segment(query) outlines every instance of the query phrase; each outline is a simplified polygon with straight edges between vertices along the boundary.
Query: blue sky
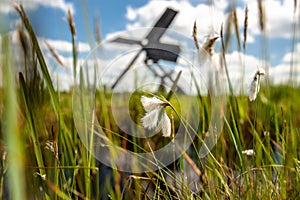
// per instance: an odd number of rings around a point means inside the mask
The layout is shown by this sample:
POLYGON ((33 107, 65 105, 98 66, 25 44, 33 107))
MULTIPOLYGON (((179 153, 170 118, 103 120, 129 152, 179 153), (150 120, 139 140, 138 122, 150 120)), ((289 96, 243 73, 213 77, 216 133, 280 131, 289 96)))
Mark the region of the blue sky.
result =
MULTIPOLYGON (((22 1, 39 38, 48 41, 67 63, 70 59, 70 50, 69 46, 70 40, 70 36, 69 29, 66 18, 66 13, 69 8, 74 15, 74 19, 77 30, 77 42, 79 42, 79 50, 82 55, 88 54, 91 40, 94 40, 95 19, 99 18, 102 40, 104 41, 108 38, 122 31, 128 31, 144 27, 148 27, 154 24, 156 19, 162 14, 166 7, 171 7, 179 11, 170 28, 175 30, 181 33, 187 37, 191 37, 192 25, 195 20, 197 21, 199 30, 198 36, 201 44, 203 43, 205 36, 214 32, 219 32, 221 23, 226 24, 226 20, 228 16, 229 1, 221 0, 216 0, 209 6, 208 1, 184 0, 134 0, 120 1, 114 0, 110 1, 104 0, 75 1, 61 0, 48 1, 38 0, 31 0, 29 1, 22 1)), ((293 42, 292 38, 293 8, 294 8, 293 1, 287 0, 268 0, 264 1, 267 21, 266 24, 267 29, 265 41, 259 29, 258 18, 258 11, 257 1, 249 0, 241 0, 236 1, 238 18, 239 22, 241 39, 243 40, 243 29, 244 11, 246 4, 249 9, 249 21, 247 51, 242 56, 246 65, 246 73, 253 75, 257 65, 270 65, 270 77, 273 77, 275 82, 281 82, 287 79, 286 75, 289 73, 289 63, 293 42), (264 56, 262 48, 267 46, 268 54, 264 56)), ((13 32, 16 27, 20 23, 18 17, 12 8, 11 1, 0 1, 0 16, 9 16, 10 31, 13 32)), ((227 54, 232 77, 240 76, 239 58, 236 46, 235 47, 234 42, 227 54)), ((299 21, 296 20, 296 38, 294 42, 296 52, 299 54, 300 47, 299 36, 299 21)), ((220 41, 217 41, 216 48, 217 53, 220 46, 220 41)), ((299 19, 299 4, 296 15, 296 19, 299 19)))
MULTIPOLYGON (((136 7, 143 5, 147 2, 143 0, 116 1, 96 0, 90 0, 88 1, 65 1, 73 4, 74 14, 74 20, 77 26, 78 40, 86 41, 87 37, 88 37, 86 20, 90 20, 89 21, 89 26, 93 29, 95 17, 101 19, 101 32, 104 36, 108 33, 125 29, 126 19, 126 7, 129 5, 136 7), (88 14, 88 19, 87 19, 86 14, 88 14)), ((64 21, 65 14, 64 10, 56 9, 52 9, 48 7, 44 6, 40 6, 39 8, 34 10, 30 11, 30 16, 33 24, 37 27, 42 27, 37 31, 41 36, 54 39, 61 39, 68 36, 68 27, 65 20, 64 21)))

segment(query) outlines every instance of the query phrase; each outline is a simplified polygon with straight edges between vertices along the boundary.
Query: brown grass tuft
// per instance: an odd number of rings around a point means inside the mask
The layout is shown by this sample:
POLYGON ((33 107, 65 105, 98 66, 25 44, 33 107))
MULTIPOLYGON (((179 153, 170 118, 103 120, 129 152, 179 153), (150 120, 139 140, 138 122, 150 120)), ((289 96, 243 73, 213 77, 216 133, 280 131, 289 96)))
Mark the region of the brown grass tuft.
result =
POLYGON ((63 62, 58 54, 55 50, 49 43, 45 41, 45 43, 48 48, 53 56, 59 64, 63 67, 65 66, 63 62))
POLYGON ((21 27, 19 27, 18 30, 18 36, 19 36, 18 38, 21 44, 23 51, 26 57, 27 55, 27 54, 30 50, 29 48, 28 37, 21 27))
POLYGON ((231 33, 232 25, 231 27, 232 18, 233 16, 231 12, 228 16, 227 21, 226 19, 225 29, 225 33, 226 33, 224 36, 224 32, 223 25, 222 23, 221 30, 221 35, 222 33, 221 38, 222 38, 224 42, 223 43, 223 51, 226 52, 227 50, 227 48, 229 44, 231 37, 230 38, 231 33), (224 37, 225 35, 225 39, 224 37))
POLYGON ((73 17, 70 10, 68 10, 68 22, 71 32, 73 36, 76 36, 76 31, 75 24, 73 18, 73 17))
POLYGON ((100 44, 102 39, 101 40, 102 36, 101 38, 100 24, 100 20, 98 15, 95 20, 95 35, 97 44, 100 44))
POLYGON ((248 6, 246 6, 245 11, 244 26, 243 34, 244 36, 243 47, 244 51, 246 48, 247 36, 248 22, 248 6))
POLYGON ((199 49, 199 45, 197 37, 197 28, 196 21, 194 21, 193 31, 193 35, 194 43, 197 49, 198 51, 199 49))
POLYGON ((235 8, 232 14, 233 19, 233 23, 235 30, 236 37, 237 39, 239 52, 241 49, 241 43, 239 31, 238 20, 236 10, 235 8))
POLYGON ((296 13, 298 6, 299 1, 298 0, 294 0, 294 13, 296 13))
POLYGON ((259 17, 259 21, 261 30, 263 33, 265 29, 265 17, 264 8, 262 0, 258 0, 259 17))

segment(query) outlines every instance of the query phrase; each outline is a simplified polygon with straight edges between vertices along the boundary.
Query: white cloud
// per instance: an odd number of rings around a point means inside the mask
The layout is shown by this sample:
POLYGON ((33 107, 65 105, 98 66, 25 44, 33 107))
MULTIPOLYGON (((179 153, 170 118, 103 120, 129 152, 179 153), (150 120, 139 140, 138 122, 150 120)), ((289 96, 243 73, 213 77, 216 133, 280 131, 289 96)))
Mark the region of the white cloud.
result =
MULTIPOLYGON (((127 18, 131 20, 127 25, 127 30, 130 30, 143 27, 151 27, 160 17, 167 7, 169 7, 179 12, 172 23, 170 27, 176 31, 189 37, 192 35, 192 30, 194 21, 196 20, 199 28, 199 35, 203 36, 215 31, 219 32, 220 26, 224 19, 224 15, 222 11, 217 8, 213 9, 208 5, 204 4, 200 4, 195 7, 191 5, 188 1, 180 1, 173 0, 169 1, 149 1, 149 3, 142 7, 135 9, 128 7, 127 11, 131 13, 127 13, 127 18), (133 17, 133 15, 135 20, 132 21, 133 17), (211 14, 213 11, 214 15, 211 14)), ((225 6, 221 6, 222 8, 225 6)))
MULTIPOLYGON (((265 69, 266 69, 266 66, 262 60, 260 60, 253 56, 247 55, 242 54, 244 53, 232 52, 234 53, 226 54, 227 63, 230 79, 232 82, 236 91, 238 91, 241 87, 241 80, 243 69, 243 63, 245 63, 245 67, 244 86, 245 89, 249 88, 249 86, 257 69, 257 65, 265 69)), ((290 77, 290 71, 291 67, 290 60, 291 52, 288 52, 283 58, 282 62, 274 66, 270 66, 269 71, 269 77, 272 83, 276 84, 280 84, 287 83, 290 77)), ((297 48, 295 50, 294 55, 295 61, 293 67, 293 71, 294 77, 298 81, 300 81, 300 65, 299 58, 296 56, 300 49, 300 44, 296 44, 297 48)), ((262 81, 265 78, 263 77, 262 81)))
POLYGON ((133 9, 132 7, 128 6, 127 7, 126 18, 131 21, 136 19, 137 15, 137 14, 133 9))
POLYGON ((4 1, 0 1, 0 13, 8 13, 12 11, 13 9, 13 3, 12 5, 11 1, 5 0, 4 1))
MULTIPOLYGON (((170 28, 171 28, 187 36, 191 36, 194 21, 197 20, 198 30, 198 34, 200 38, 205 36, 205 35, 220 31, 220 27, 222 23, 226 24, 226 20, 228 12, 229 1, 221 0, 216 1, 212 4, 199 3, 198 5, 194 6, 187 1, 172 0, 166 1, 160 0, 162 1, 150 1, 142 7, 137 8, 127 7, 127 12, 126 16, 129 21, 126 26, 127 31, 143 27, 151 27, 164 11, 168 7, 178 10, 179 12, 172 23, 170 28)), ((294 18, 293 14, 294 6, 293 1, 287 0, 280 1, 276 0, 265 0, 264 4, 266 19, 265 24, 266 22, 267 37, 272 38, 289 38, 293 35, 292 26, 294 18)), ((247 42, 251 43, 255 42, 255 37, 261 34, 259 23, 259 17, 258 2, 251 0, 243 0, 241 6, 236 8, 240 30, 241 37, 243 37, 243 31, 246 5, 248 5, 248 29, 247 42)), ((295 19, 299 21, 299 12, 297 12, 295 19)))
MULTIPOLYGON (((136 9, 128 5, 126 17, 128 20, 126 27, 128 32, 124 36, 135 39, 142 39, 147 33, 143 27, 151 27, 161 15, 168 6, 179 11, 170 28, 192 40, 192 34, 193 24, 195 20, 197 21, 199 41, 202 41, 206 35, 219 31, 221 24, 225 22, 228 14, 227 11, 228 1, 222 0, 214 1, 213 5, 205 4, 192 5, 187 1, 179 1, 175 0, 165 1, 150 1, 145 5, 136 9)), ((291 29, 293 21, 293 1, 285 0, 281 1, 269 0, 264 1, 266 16, 267 37, 286 38, 291 37, 292 33, 291 29)), ((235 91, 239 91, 241 87, 241 79, 243 71, 243 62, 245 66, 244 88, 247 89, 251 82, 258 65, 263 67, 264 62, 253 56, 240 53, 235 51, 226 55, 230 78, 235 88, 235 91)), ((100 74, 106 83, 111 84, 126 66, 132 58, 130 51, 138 49, 138 46, 130 47, 126 45, 111 44, 108 49, 104 47, 102 52, 107 51, 114 52, 117 57, 112 60, 104 58, 98 61, 101 66, 101 70, 106 69, 106 76, 100 74)), ((248 4, 249 9, 248 22, 248 42, 256 42, 254 37, 260 35, 259 23, 258 19, 259 15, 257 1, 244 0, 244 6, 248 4)), ((291 53, 289 52, 283 56, 281 63, 270 67, 269 73, 271 80, 277 83, 288 80, 290 65, 291 53)), ((33 4, 31 5, 26 0, 25 4, 27 9, 35 9, 40 5, 54 8, 66 11, 70 5, 73 10, 73 5, 62 0, 52 1, 32 0, 33 4)), ((149 73, 143 64, 143 57, 140 57, 140 61, 135 64, 143 69, 138 71, 133 71, 127 75, 127 80, 132 81, 129 86, 134 87, 134 79, 137 78, 141 81, 146 81, 148 77, 149 73)), ((58 53, 67 53, 72 51, 72 44, 66 41, 45 39, 58 53)), ((66 80, 71 80, 72 74, 64 73, 59 76, 62 84, 61 88, 67 88, 72 82, 66 80)), ((244 7, 238 7, 237 12, 238 20, 241 33, 243 32, 244 14, 244 7)), ((79 43, 79 52, 89 52, 90 48, 88 44, 84 43, 79 43)), ((162 39, 165 42, 173 42, 172 35, 165 34, 162 39)), ((62 57, 67 66, 72 66, 72 57, 62 57)), ((106 40, 116 36, 120 34, 120 31, 106 35, 106 40)), ((184 48, 189 48, 194 49, 194 45, 186 45, 185 41, 180 41, 184 48)), ((196 55, 184 54, 183 57, 189 60, 196 55)), ((299 66, 299 61, 294 70, 300 75, 299 66)), ((121 85, 128 89, 129 87, 125 79, 121 85)), ((183 63, 178 62, 175 70, 178 71, 183 63)), ((300 44, 298 44, 295 52, 300 52, 300 44)), ((0 6, 0 12, 9 8, 0 6)), ((299 59, 294 53, 294 60, 299 59)), ((190 53, 193 51, 182 51, 185 53, 190 53)), ((93 73, 92 70, 89 72, 91 77, 93 73)), ((188 75, 188 70, 183 75, 188 75)))
MULTIPOLYGON (((87 70, 91 79, 94 75, 93 66, 96 61, 98 64, 98 71, 97 78, 102 79, 103 83, 108 84, 110 87, 112 84, 124 69, 134 56, 138 49, 137 47, 134 51, 123 51, 123 55, 113 51, 116 55, 111 58, 101 57, 94 60, 91 56, 85 60, 80 58, 78 61, 78 66, 87 66, 83 63, 88 63, 89 68, 87 70)), ((236 51, 231 53, 226 54, 227 63, 230 79, 233 85, 235 92, 240 92, 241 88, 242 88, 241 81, 243 70, 243 62, 244 64, 244 91, 247 93, 250 84, 257 69, 257 66, 262 66, 263 61, 260 60, 250 55, 245 55, 236 51)), ((159 84, 160 80, 154 78, 149 70, 145 66, 143 62, 144 54, 142 54, 133 67, 123 80, 122 79, 117 89, 120 90, 133 90, 135 83, 144 84, 159 84)), ((46 51, 45 56, 47 66, 51 66, 49 69, 54 84, 56 84, 58 79, 60 90, 68 90, 73 83, 72 61, 72 57, 60 55, 64 62, 66 68, 60 68, 50 53, 46 51), (56 68, 52 66, 57 66, 56 68)), ((288 58, 291 53, 289 52, 282 58, 284 58, 281 64, 271 67, 269 72, 270 78, 274 83, 281 83, 288 80, 290 67, 288 58)), ((186 62, 194 63, 194 67, 198 67, 194 60, 189 60, 192 57, 197 60, 197 55, 182 55, 183 58, 188 58, 186 60, 178 62, 174 68, 167 67, 166 70, 176 69, 174 74, 173 72, 173 79, 180 70, 183 70, 182 79, 186 81, 181 85, 186 91, 191 91, 189 87, 191 82, 190 71, 186 66, 186 62)), ((200 83, 204 94, 206 92, 209 80, 207 78, 208 65, 206 68, 197 68, 200 83)), ((70 47, 62 48, 61 45, 66 46, 70 46, 71 44, 65 41, 47 40, 56 50, 64 52, 70 50, 70 47)), ((104 54, 109 50, 115 49, 111 47, 115 45, 111 44, 105 44, 101 49, 104 54)), ((16 31, 12 36, 12 40, 15 44, 17 42, 16 31)), ((298 75, 300 75, 299 66, 294 68, 298 75)), ((297 44, 295 52, 300 51, 300 44, 297 44)), ((224 82, 225 87, 227 87, 227 82, 224 82)), ((191 51, 182 51, 185 52, 191 53, 191 51)), ((183 47, 188 49, 188 46, 183 47)), ((129 46, 128 49, 132 49, 129 46)))
MULTIPOLYGON (((72 50, 72 46, 71 42, 60 40, 54 40, 39 38, 39 43, 41 48, 43 52, 44 58, 48 67, 49 72, 53 82, 56 86, 58 80, 60 90, 68 90, 73 83, 73 59, 74 58, 70 57, 72 50), (59 65, 49 50, 45 43, 45 40, 53 47, 56 52, 58 57, 60 58, 64 65, 63 68, 59 65)), ((18 30, 14 30, 8 33, 11 43, 12 58, 14 62, 16 68, 16 72, 24 72, 24 57, 19 38, 18 30)), ((90 51, 89 45, 85 43, 79 43, 79 53, 86 53, 90 51)), ((79 57, 78 60, 78 64, 77 69, 80 64, 84 63, 83 59, 79 57)), ((0 47, 2 38, 0 35, 0 47)), ((0 86, 2 79, 0 75, 0 86)), ((27 34, 27 32, 24 33, 27 34)))
MULTIPOLYGON (((292 37, 292 29, 294 10, 294 6, 293 1, 287 0, 280 1, 276 0, 267 0, 263 1, 265 16, 266 27, 267 31, 268 37, 281 38, 288 38, 292 37)), ((244 0, 245 5, 248 5, 249 11, 248 15, 249 23, 249 30, 250 34, 256 35, 260 34, 259 21, 259 13, 257 1, 249 0, 244 0)), ((298 11, 296 18, 299 23, 299 13, 298 11)))
MULTIPOLYGON (((126 16, 128 20, 126 27, 132 34, 130 38, 135 38, 134 36, 142 37, 148 33, 134 35, 134 30, 145 27, 151 27, 161 15, 167 7, 173 8, 179 12, 169 28, 184 35, 188 38, 192 38, 192 30, 194 21, 197 21, 199 41, 203 41, 205 36, 220 31, 221 23, 226 24, 229 2, 224 0, 214 1, 211 5, 203 3, 195 6, 191 5, 188 1, 171 0, 169 1, 150 1, 142 7, 136 8, 128 6, 126 16)), ((268 38, 291 38, 292 34, 293 12, 294 8, 293 1, 285 0, 282 1, 270 0, 263 1, 266 15, 266 31, 268 38)), ((235 86, 240 85, 243 69, 243 63, 245 63, 245 78, 245 87, 250 84, 254 74, 258 66, 263 66, 267 65, 265 62, 253 56, 240 54, 237 51, 226 55, 230 72, 230 78, 235 86)), ((245 8, 248 4, 248 28, 247 43, 257 43, 254 38, 260 35, 258 2, 250 0, 243 0, 243 4, 236 8, 240 32, 241 40, 243 37, 243 33, 245 13, 245 8)), ((270 67, 269 75, 272 80, 277 83, 281 80, 288 80, 288 73, 279 74, 289 68, 289 62, 291 57, 291 53, 287 53, 282 59, 282 63, 270 67)), ((167 34, 161 39, 171 41, 167 34)), ((296 57, 294 52, 295 63, 299 63, 296 57)), ((183 55, 187 58, 191 58, 191 56, 183 55)), ((296 18, 299 19, 299 11, 296 18)), ((191 44, 189 48, 195 48, 191 44)))
MULTIPOLYGON (((68 41, 62 40, 43 39, 40 39, 40 43, 45 49, 45 45, 44 41, 45 41, 53 48, 57 51, 62 52, 72 52, 72 43, 68 41)), ((77 45, 78 45, 78 49, 79 53, 88 52, 91 50, 90 45, 86 43, 82 42, 78 42, 77 45)))
MULTIPOLYGON (((179 12, 169 28, 180 33, 188 38, 192 39, 192 30, 194 21, 197 21, 199 39, 201 43, 206 35, 218 32, 222 23, 226 24, 226 20, 228 16, 228 1, 222 0, 214 1, 213 5, 205 4, 200 4, 193 6, 187 1, 181 1, 172 0, 168 1, 150 1, 145 5, 139 8, 127 7, 127 14, 126 16, 128 20, 126 28, 129 33, 127 34, 128 38, 142 39, 148 32, 135 32, 138 28, 149 27, 153 26, 156 21, 161 15, 167 7, 180 11, 179 12)), ((274 0, 268 0, 264 2, 266 10, 266 17, 267 37, 286 38, 290 38, 292 33, 291 29, 293 21, 293 2, 285 0, 281 3, 274 0)), ((226 56, 230 79, 236 92, 240 91, 243 86, 246 91, 250 84, 257 69, 257 66, 266 67, 266 62, 251 55, 246 55, 236 51, 226 54, 226 56), (241 83, 242 77, 244 77, 244 81, 243 85, 241 83)), ((244 0, 244 5, 236 8, 241 38, 243 37, 243 32, 245 9, 247 3, 249 10, 248 15, 248 28, 247 43, 255 43, 255 37, 261 34, 259 26, 259 14, 257 1, 244 0)), ((275 66, 270 66, 269 73, 271 79, 276 84, 288 79, 289 73, 289 62, 291 53, 287 53, 282 59, 282 63, 275 66)), ((194 46, 184 41, 180 40, 180 44, 184 44, 182 50, 189 48, 194 49, 194 46)), ((166 33, 162 38, 162 40, 170 42, 173 38, 166 33)), ((181 69, 181 59, 178 60, 178 65, 175 70, 177 71, 181 69)), ((183 54, 183 58, 191 59, 193 55, 183 54)), ((119 34, 109 34, 110 38, 119 34)), ((185 71, 183 74, 187 75, 189 71, 185 71)), ((183 53, 192 53, 187 51, 183 53)))
POLYGON ((300 43, 297 44, 295 44, 295 47, 294 52, 289 52, 284 55, 281 63, 275 66, 270 69, 270 76, 271 76, 274 83, 282 83, 286 82, 290 78, 290 74, 291 68, 292 67, 294 79, 295 78, 298 80, 296 81, 300 81, 300 60, 298 54, 299 56, 300 48, 300 43), (293 63, 290 62, 294 61, 293 62, 293 63))
POLYGON ((297 44, 296 43, 294 47, 294 51, 293 53, 289 52, 284 55, 282 61, 282 62, 286 63, 290 63, 292 60, 293 57, 293 62, 296 63, 300 64, 300 57, 298 56, 300 52, 300 43, 297 44))
POLYGON ((7 0, 2 0, 4 1, 0 1, 0 13, 2 13, 6 14, 11 12, 14 11, 13 5, 16 3, 19 4, 23 5, 24 9, 27 10, 34 10, 38 8, 39 6, 50 7, 48 8, 58 9, 64 12, 65 14, 69 10, 73 13, 75 13, 75 9, 73 3, 67 2, 64 0, 54 0, 50 1, 44 0, 19 0, 15 1, 7 0))

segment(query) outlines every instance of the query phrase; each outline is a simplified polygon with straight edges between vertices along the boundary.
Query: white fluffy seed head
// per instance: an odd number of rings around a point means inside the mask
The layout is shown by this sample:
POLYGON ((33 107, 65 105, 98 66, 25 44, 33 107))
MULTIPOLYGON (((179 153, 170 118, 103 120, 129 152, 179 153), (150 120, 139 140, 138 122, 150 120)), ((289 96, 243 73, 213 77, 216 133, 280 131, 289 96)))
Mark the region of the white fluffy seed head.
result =
POLYGON ((161 130, 162 130, 162 135, 165 137, 170 137, 171 135, 171 122, 167 114, 165 113, 167 112, 163 112, 157 128, 159 129, 155 131, 157 131, 157 132, 161 130))
POLYGON ((250 101, 254 101, 256 98, 260 88, 259 85, 258 77, 255 77, 251 83, 250 87, 249 98, 250 101))
POLYGON ((153 130, 156 132, 162 131, 162 133, 164 137, 170 137, 171 133, 171 123, 169 118, 167 114, 166 113, 164 106, 165 106, 165 102, 155 97, 150 98, 148 97, 142 96, 141 99, 142 104, 146 112, 145 116, 141 119, 143 127, 148 129, 153 130))
POLYGON ((145 96, 141 96, 141 102, 146 112, 148 112, 157 108, 162 107, 162 106, 164 103, 163 101, 155 97, 151 97, 151 98, 145 96))
POLYGON ((256 154, 255 153, 253 149, 248 149, 243 151, 242 150, 242 154, 244 154, 248 156, 252 156, 256 154))
POLYGON ((262 68, 258 68, 257 72, 255 72, 259 75, 265 75, 266 73, 264 69, 262 68))
POLYGON ((264 69, 258 67, 258 68, 255 74, 250 86, 249 99, 250 101, 254 101, 255 100, 260 89, 260 82, 259 84, 260 76, 261 76, 266 74, 264 69))
POLYGON ((143 127, 147 128, 151 130, 156 128, 158 123, 159 117, 159 110, 161 109, 155 109, 153 110, 152 110, 146 113, 144 117, 140 120, 142 120, 142 123, 143 127))

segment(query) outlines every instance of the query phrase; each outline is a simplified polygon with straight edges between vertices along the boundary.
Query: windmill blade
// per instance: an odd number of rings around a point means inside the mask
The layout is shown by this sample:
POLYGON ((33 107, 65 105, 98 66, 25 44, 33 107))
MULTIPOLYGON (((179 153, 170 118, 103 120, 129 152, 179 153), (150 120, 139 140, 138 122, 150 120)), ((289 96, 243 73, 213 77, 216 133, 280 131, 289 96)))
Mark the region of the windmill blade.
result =
POLYGON ((128 65, 126 68, 120 75, 114 83, 111 88, 112 89, 116 88, 115 87, 122 78, 128 71, 133 65, 141 53, 142 53, 143 49, 140 49, 139 51, 128 65))
POLYGON ((150 43, 145 49, 147 53, 147 57, 155 62, 156 62, 161 59, 161 60, 165 60, 173 62, 175 62, 177 61, 178 55, 180 52, 180 47, 177 45, 168 44, 160 43, 150 43))
POLYGON ((147 40, 148 38, 149 43, 155 42, 159 41, 159 40, 171 23, 175 17, 178 12, 170 8, 167 8, 166 10, 160 18, 156 23, 153 28, 146 37, 147 40))
POLYGON ((164 43, 151 43, 147 45, 146 48, 150 48, 154 49, 167 51, 170 52, 177 54, 181 53, 180 52, 180 47, 177 45, 170 44, 164 43))
POLYGON ((112 40, 109 42, 119 43, 132 45, 133 44, 139 44, 140 46, 141 42, 137 40, 129 39, 119 37, 117 38, 112 40))

